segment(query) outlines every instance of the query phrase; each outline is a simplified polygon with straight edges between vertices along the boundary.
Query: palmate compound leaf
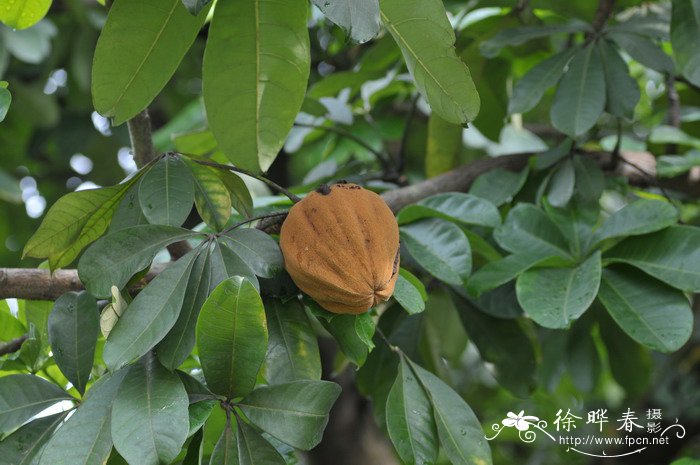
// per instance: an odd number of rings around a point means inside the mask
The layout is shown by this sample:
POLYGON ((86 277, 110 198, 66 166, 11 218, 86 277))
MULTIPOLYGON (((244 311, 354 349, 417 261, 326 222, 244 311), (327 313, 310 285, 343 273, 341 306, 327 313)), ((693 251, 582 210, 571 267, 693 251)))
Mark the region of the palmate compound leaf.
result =
POLYGON ((114 118, 114 124, 121 124, 146 108, 162 89, 174 73, 183 57, 194 41, 207 16, 208 8, 203 9, 198 16, 192 17, 179 0, 154 0, 144 3, 139 0, 117 0, 111 7, 97 44, 92 69, 92 92, 95 109, 104 116, 114 118))
POLYGON ((236 404, 252 423, 281 441, 294 447, 304 450, 309 450, 319 443, 328 420, 329 411, 339 395, 341 390, 340 386, 335 383, 324 381, 301 380, 279 385, 259 387, 249 394, 243 400, 236 404))
POLYGON ((103 298, 109 296, 113 285, 122 289, 134 275, 148 266, 158 252, 171 243, 201 236, 201 234, 182 228, 160 225, 139 225, 117 231, 103 237, 97 241, 85 251, 78 264, 78 272, 82 282, 94 296, 103 298))
POLYGON ((212 392, 231 398, 246 395, 252 391, 256 381, 257 374, 265 358, 268 338, 266 318, 262 300, 257 290, 250 281, 238 275, 225 280, 216 287, 204 304, 200 312, 196 328, 196 336, 202 368, 207 385, 212 392))
POLYGON ((462 125, 474 120, 479 111, 479 97, 467 67, 457 56, 454 49, 455 35, 447 17, 443 4, 440 0, 380 0, 380 15, 385 26, 395 40, 402 52, 408 68, 420 93, 425 97, 434 112, 448 122, 462 125))
POLYGON ((79 293, 73 292, 66 293, 56 300, 48 320, 48 337, 56 363, 66 377, 80 393, 84 393, 93 365, 96 345, 99 332, 99 316, 97 302, 93 296, 83 290, 79 293))
POLYGON ((236 417, 236 423, 228 421, 221 436, 215 445, 209 465, 253 465, 257 464, 274 465, 284 465, 286 462, 273 445, 269 442, 251 426, 236 417))
POLYGON ((130 463, 145 465, 155 465, 172 462, 179 453, 187 437, 189 429, 188 400, 187 393, 179 377, 161 365, 153 353, 148 353, 137 363, 128 368, 128 372, 122 383, 112 406, 111 424, 112 436, 116 450, 130 463))
POLYGON ((267 171, 282 147, 304 100, 310 65, 310 50, 307 23, 308 3, 304 0, 284 0, 273 2, 253 0, 219 2, 216 7, 209 32, 203 67, 203 91, 208 121, 219 147, 235 165, 254 171, 267 171))
POLYGON ((176 322, 182 307, 188 280, 196 257, 201 249, 195 249, 164 270, 140 292, 127 308, 111 332, 104 346, 103 357, 106 365, 113 370, 121 367, 145 354, 164 338, 176 322))

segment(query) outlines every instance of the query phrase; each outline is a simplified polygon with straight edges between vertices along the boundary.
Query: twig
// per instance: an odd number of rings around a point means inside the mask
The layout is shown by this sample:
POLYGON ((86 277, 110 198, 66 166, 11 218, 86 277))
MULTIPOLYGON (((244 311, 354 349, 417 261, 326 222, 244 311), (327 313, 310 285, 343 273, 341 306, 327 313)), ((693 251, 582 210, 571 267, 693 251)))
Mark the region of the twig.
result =
POLYGON ((295 123, 295 127, 302 127, 315 129, 334 133, 351 140, 364 148, 374 155, 385 173, 389 171, 389 166, 388 161, 383 153, 379 151, 363 140, 350 132, 335 126, 326 126, 303 123, 295 123))
POLYGON ((615 0, 600 0, 593 19, 592 25, 595 35, 597 35, 601 32, 612 15, 614 10, 615 4, 615 0))
MULTIPOLYGON (((281 186, 268 178, 259 175, 252 172, 232 165, 222 164, 208 160, 204 160, 194 157, 191 160, 201 165, 209 166, 214 168, 236 172, 250 176, 263 182, 276 191, 286 196, 295 203, 299 202, 301 198, 287 189, 281 186)), ((189 154, 183 153, 183 155, 193 155, 189 154)))
MULTIPOLYGON (((668 124, 676 128, 681 128, 681 108, 680 99, 675 84, 676 80, 674 76, 669 75, 666 80, 668 107, 668 124)), ((668 144, 666 147, 666 153, 677 153, 677 144, 668 144)))
POLYGON ((28 336, 29 335, 25 334, 24 335, 0 345, 0 356, 2 356, 19 351, 21 347, 25 340, 27 340, 28 336))
POLYGON ((280 211, 278 212, 274 212, 266 214, 263 214, 243 220, 239 222, 224 230, 220 233, 218 235, 224 234, 238 228, 244 225, 252 222, 269 218, 274 218, 283 216, 287 216, 288 211, 280 211))

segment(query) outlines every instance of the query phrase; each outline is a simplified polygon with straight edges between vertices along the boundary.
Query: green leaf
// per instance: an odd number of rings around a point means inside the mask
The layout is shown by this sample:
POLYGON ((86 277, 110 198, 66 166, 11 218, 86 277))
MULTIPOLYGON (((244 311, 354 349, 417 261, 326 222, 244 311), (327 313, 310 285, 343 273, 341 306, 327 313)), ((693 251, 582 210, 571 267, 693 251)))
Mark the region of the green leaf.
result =
MULTIPOLYGON (((529 398, 536 385, 535 376, 537 369, 535 351, 529 337, 517 320, 498 318, 484 313, 485 309, 478 304, 452 292, 452 296, 463 326, 478 350, 482 360, 490 365, 489 369, 500 385, 516 396, 522 398, 529 398)), ((500 304, 503 305, 503 299, 499 299, 500 304)))
POLYGON ((166 368, 173 370, 182 364, 190 354, 195 345, 195 329, 199 313, 210 292, 212 279, 211 263, 209 250, 201 252, 195 260, 188 280, 182 307, 177 320, 165 337, 158 343, 156 352, 160 361, 166 368))
POLYGON ((301 303, 295 299, 285 302, 275 299, 265 302, 265 309, 269 335, 265 367, 265 379, 272 384, 278 384, 303 379, 319 380, 321 376, 321 365, 317 338, 301 303))
POLYGON ((116 125, 120 124, 134 116, 149 105, 171 78, 183 57, 194 41, 207 16, 208 8, 195 17, 191 16, 179 0, 152 0, 147 11, 143 11, 143 4, 138 0, 116 0, 112 5, 96 46, 92 70, 92 92, 95 109, 104 116, 113 118, 116 125))
POLYGON ((494 231, 494 239, 503 249, 516 253, 526 250, 530 252, 539 254, 544 257, 555 256, 566 258, 570 258, 566 242, 559 230, 549 219, 542 210, 531 204, 520 203, 508 213, 504 223, 494 231))
POLYGON ((11 28, 19 30, 28 28, 39 22, 47 13, 52 3, 52 0, 17 0, 7 3, 5 3, 0 11, 0 21, 11 28))
POLYGON ((78 464, 93 465, 103 465, 107 460, 112 449, 111 422, 111 409, 118 390, 128 370, 124 369, 111 374, 106 374, 91 386, 84 401, 75 412, 56 432, 51 438, 45 448, 40 458, 39 465, 74 465, 78 464))
POLYGON ((240 257, 254 272, 258 276, 265 278, 271 278, 283 270, 284 266, 283 256, 276 241, 262 231, 254 228, 238 228, 226 233, 222 238, 234 253, 240 257))
POLYGON ((450 462, 454 465, 488 465, 492 463, 490 450, 484 438, 484 433, 478 420, 471 409, 461 397, 441 380, 437 377, 409 360, 412 369, 428 394, 433 408, 433 412, 441 445, 450 462))
POLYGON ((267 171, 281 149, 303 103, 309 74, 310 56, 307 25, 308 3, 303 0, 283 0, 273 3, 255 0, 247 2, 222 2, 217 5, 210 28, 203 66, 203 93, 209 124, 220 148, 236 166, 255 171, 267 171))
POLYGON ((681 291, 672 288, 632 268, 606 268, 603 272, 601 285, 598 297, 618 325, 633 339, 649 348, 663 352, 672 352, 680 348, 690 337, 693 327, 693 315, 688 301, 681 291))
POLYGON ((39 457, 45 445, 58 425, 65 419, 67 412, 64 412, 36 419, 24 425, 9 436, 0 441, 0 455, 5 463, 16 465, 30 465, 39 461, 35 460, 39 457))
POLYGON ((181 0, 183 4, 187 10, 191 15, 196 16, 207 6, 211 3, 212 0, 181 0))
POLYGON ((241 465, 254 465, 258 463, 268 465, 285 465, 285 460, 274 447, 253 428, 238 418, 238 432, 237 436, 238 450, 238 460, 241 465))
POLYGON ((661 156, 657 158, 657 164, 656 169, 658 177, 674 177, 685 173, 696 166, 700 166, 700 150, 691 150, 681 156, 675 156, 671 155, 661 156))
POLYGON ((529 26, 512 28, 506 29, 501 31, 493 37, 481 43, 480 48, 481 53, 488 58, 496 57, 503 47, 520 45, 530 40, 545 37, 549 37, 554 34, 563 33, 572 33, 590 31, 591 27, 590 25, 581 21, 572 21, 567 24, 559 24, 536 26, 529 26))
POLYGON ((488 263, 476 271, 468 280, 467 285, 469 289, 478 293, 482 293, 496 288, 511 281, 524 272, 538 265, 558 260, 556 256, 546 256, 536 252, 530 252, 526 251, 511 255, 499 260, 488 263))
POLYGON ((398 374, 387 399, 386 412, 388 433, 402 461, 407 464, 416 464, 433 463, 437 460, 438 448, 438 441, 436 425, 432 413, 432 409, 429 398, 406 361, 401 357, 398 374))
POLYGON ((596 42, 598 48, 601 56, 606 83, 607 94, 606 109, 613 115, 631 120, 634 115, 634 110, 640 98, 640 93, 637 81, 630 76, 627 65, 619 54, 613 47, 608 40, 603 39, 596 42))
POLYGON ((163 271, 140 292, 127 308, 110 333, 105 343, 103 357, 106 365, 113 370, 123 366, 146 353, 156 345, 169 331, 175 323, 182 307, 187 285, 195 258, 199 250, 193 250, 163 271))
POLYGON ((551 108, 550 115, 553 126, 560 131, 572 137, 578 137, 593 127, 604 108, 606 99, 606 85, 602 62, 597 48, 591 44, 576 53, 572 59, 568 69, 558 86, 551 108))
POLYGON ((199 234, 183 228, 161 225, 139 225, 117 231, 98 240, 85 251, 78 264, 79 277, 90 293, 99 298, 105 298, 110 296, 112 285, 122 289, 135 274, 149 266, 158 252, 171 243, 197 237, 199 234))
POLYGON ((38 229, 25 245, 22 257, 48 258, 52 269, 70 263, 84 247, 94 241, 106 230, 110 220, 123 196, 137 177, 135 177, 121 185, 73 192, 61 197, 49 210, 38 229))
POLYGON ((573 162, 569 159, 562 162, 553 173, 548 188, 547 198, 550 204, 556 207, 562 207, 568 204, 574 192, 575 178, 575 172, 573 162))
POLYGON ((249 189, 241 177, 232 172, 228 171, 218 170, 217 174, 221 179, 229 192, 232 206, 238 213, 248 218, 252 217, 253 213, 253 201, 249 189))
POLYGON ((235 276, 242 276, 251 282, 258 291, 260 287, 257 277, 253 271, 243 260, 226 245, 222 243, 221 238, 214 243, 211 258, 212 274, 213 278, 211 283, 212 289, 226 279, 235 276))
POLYGON ((649 142, 656 144, 674 144, 692 147, 696 149, 700 149, 700 139, 692 136, 680 129, 673 126, 663 125, 658 125, 653 128, 649 136, 649 142))
POLYGON ((409 314, 415 314, 425 311, 425 302, 427 299, 425 288, 418 278, 406 270, 402 268, 396 282, 393 297, 409 314))
POLYGON ((201 460, 203 456, 203 431, 200 427, 193 435, 187 446, 187 451, 184 458, 182 460, 181 465, 201 465, 201 460))
POLYGON ((330 409, 339 395, 341 390, 339 385, 326 381, 296 381, 290 383, 261 387, 253 391, 241 401, 237 405, 251 422, 277 439, 298 449, 309 450, 319 444, 328 419, 330 409))
POLYGON ((241 460, 239 456, 239 443, 238 439, 239 433, 236 424, 232 424, 229 418, 227 418, 226 426, 214 447, 209 464, 210 465, 241 465, 241 460))
POLYGON ((203 372, 208 386, 214 393, 224 395, 230 398, 246 395, 254 388, 257 374, 265 358, 268 336, 265 313, 262 300, 251 282, 239 276, 235 276, 220 283, 202 306, 196 328, 197 342, 203 372))
POLYGON ((4 121, 7 114, 12 101, 12 95, 8 89, 4 88, 0 88, 0 122, 4 121))
POLYGON ((675 73, 675 67, 671 58, 664 52, 660 46, 647 37, 638 34, 619 32, 615 32, 607 35, 623 49, 636 61, 643 65, 653 69, 662 73, 675 73))
POLYGON ((112 406, 111 424, 112 436, 116 450, 130 463, 136 463, 144 465, 155 465, 172 462, 178 455, 187 438, 189 429, 187 393, 178 376, 161 365, 153 354, 149 353, 137 363, 130 367, 128 373, 124 379, 112 406))
POLYGON ((192 176, 182 160, 177 155, 166 155, 147 171, 139 185, 138 199, 142 210, 149 223, 154 224, 176 226, 182 225, 187 218, 191 210, 194 197, 194 189, 192 176))
POLYGON ((434 217, 443 219, 467 226, 476 225, 490 227, 496 227, 500 225, 501 221, 500 215, 496 207, 489 201, 474 195, 462 193, 453 192, 433 195, 416 203, 403 208, 397 216, 397 221, 402 225, 424 218, 434 217))
POLYGON ((654 199, 638 199, 612 214, 599 229, 594 232, 593 245, 597 244, 605 240, 619 237, 645 234, 663 229, 678 222, 678 212, 674 206, 668 202, 654 199))
POLYGON ((325 15, 331 21, 341 27, 352 40, 358 43, 364 43, 376 37, 380 30, 379 0, 313 0, 313 2, 325 15))
POLYGON ((62 400, 69 400, 73 398, 62 389, 37 376, 26 374, 14 374, 0 377, 0 432, 4 433, 13 430, 46 408, 62 400))
POLYGON ((195 187, 195 203, 197 210, 206 224, 213 229, 220 232, 226 225, 231 215, 231 210, 232 206, 231 199, 228 189, 217 173, 215 169, 189 161, 188 166, 192 171, 195 187))
POLYGON ((6 300, 0 300, 0 342, 7 342, 13 339, 18 338, 27 332, 26 328, 18 319, 14 317, 6 300))
POLYGON ((99 314, 96 299, 84 291, 79 293, 69 292, 57 299, 48 320, 48 335, 54 358, 61 371, 79 392, 83 395, 91 372, 94 360, 95 349, 99 332, 99 314))
POLYGON ((441 0, 380 0, 380 16, 384 25, 395 40, 402 52, 409 71, 419 92, 424 96, 434 112, 448 122, 462 125, 474 119, 479 111, 479 97, 467 67, 457 56, 454 49, 455 35, 449 22, 441 0), (414 15, 416 11, 422 12, 419 16, 414 15))
POLYGON ((497 207, 512 201, 513 197, 522 189, 527 179, 529 172, 528 168, 522 169, 519 173, 498 168, 485 173, 476 178, 469 190, 470 194, 487 200, 497 207))
POLYGON ((462 139, 462 135, 463 129, 461 125, 445 121, 435 113, 429 116, 428 127, 427 145, 425 159, 425 170, 426 176, 430 178, 451 170, 459 164, 459 157, 463 146, 462 139))
POLYGON ((557 227, 565 237, 574 256, 580 258, 587 249, 589 243, 592 237, 592 231, 599 218, 599 207, 598 203, 589 203, 579 202, 574 200, 564 208, 556 208, 546 203, 544 206, 546 213, 549 218, 557 227))
POLYGON ((400 233, 403 244, 414 259, 427 271, 439 279, 450 284, 461 285, 471 272, 471 249, 467 238, 458 226, 440 219, 427 219, 400 227, 400 233))
POLYGON ((700 56, 697 50, 697 44, 700 43, 700 3, 696 0, 673 0, 672 4, 671 19, 671 42, 676 62, 683 76, 696 86, 700 86, 700 56))
POLYGON ((534 108, 541 99, 545 92, 559 81, 567 65, 578 48, 576 47, 570 47, 540 62, 529 70, 513 87, 513 94, 509 102, 508 111, 509 114, 520 113, 524 113, 534 108))
POLYGON ((112 233, 130 227, 149 223, 144 215, 138 199, 138 193, 141 182, 137 182, 128 190, 120 202, 114 214, 110 223, 108 233, 112 233))
POLYGON ((605 186, 605 178, 603 172, 595 161, 588 157, 576 155, 573 159, 576 181, 576 190, 574 194, 574 198, 585 203, 592 203, 597 205, 605 186))
POLYGON ((519 276, 516 283, 516 290, 519 303, 532 319, 542 326, 555 329, 565 328, 569 327, 573 320, 577 319, 588 309, 595 298, 600 284, 601 268, 600 252, 598 251, 576 268, 542 268, 528 270, 519 276))
POLYGON ((595 341, 592 334, 591 320, 587 318, 581 320, 574 325, 569 336, 565 350, 566 364, 568 371, 574 386, 580 391, 589 392, 595 388, 601 373, 601 361, 595 341))
POLYGON ((700 229, 692 226, 686 226, 674 225, 655 233, 626 239, 608 252, 605 257, 606 261, 627 263, 668 284, 673 287, 683 290, 696 292, 700 291, 700 229))
POLYGON ((360 367, 364 364, 370 351, 375 347, 372 338, 375 329, 375 325, 371 316, 367 313, 356 315, 343 314, 345 315, 333 314, 322 309, 314 302, 308 300, 306 304, 314 315, 318 317, 318 320, 337 342, 340 349, 351 362, 360 367))

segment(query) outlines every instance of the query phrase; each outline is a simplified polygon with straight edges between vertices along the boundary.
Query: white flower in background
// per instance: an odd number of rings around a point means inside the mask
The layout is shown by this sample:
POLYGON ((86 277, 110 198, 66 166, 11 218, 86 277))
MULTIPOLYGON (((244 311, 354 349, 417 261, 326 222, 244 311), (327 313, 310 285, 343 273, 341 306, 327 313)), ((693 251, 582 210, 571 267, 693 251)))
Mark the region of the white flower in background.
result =
POLYGON ((520 431, 527 431, 529 428, 531 422, 535 422, 539 421, 539 418, 534 416, 524 416, 524 410, 521 410, 517 415, 512 412, 507 412, 507 418, 502 420, 502 424, 507 427, 516 427, 520 431))

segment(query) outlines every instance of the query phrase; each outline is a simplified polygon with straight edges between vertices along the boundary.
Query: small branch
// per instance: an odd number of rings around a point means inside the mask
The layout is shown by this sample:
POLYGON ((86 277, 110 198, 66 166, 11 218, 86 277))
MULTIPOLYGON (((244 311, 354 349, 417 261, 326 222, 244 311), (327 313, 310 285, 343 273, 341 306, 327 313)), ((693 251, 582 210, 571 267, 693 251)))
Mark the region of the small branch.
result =
POLYGON ((596 11, 593 20, 592 25, 595 35, 598 35, 603 29, 608 21, 611 17, 613 13, 615 5, 615 0, 600 0, 596 11))
POLYGON ((284 217, 288 216, 288 211, 279 211, 260 215, 246 219, 235 224, 221 232, 219 235, 224 234, 238 228, 243 225, 248 224, 252 222, 260 220, 284 217))
POLYGON ((263 176, 261 176, 250 171, 231 165, 222 164, 215 162, 193 158, 192 161, 201 165, 209 166, 214 168, 236 172, 250 176, 263 182, 276 191, 286 196, 295 203, 299 202, 302 199, 295 194, 271 180, 263 176))
POLYGON ((384 172, 387 173, 390 167, 389 166, 388 161, 383 153, 377 150, 359 137, 344 129, 334 126, 326 126, 301 123, 295 123, 295 127, 302 127, 315 129, 334 133, 351 140, 364 148, 373 154, 380 164, 384 172))
POLYGON ((2 356, 19 351, 24 341, 28 338, 28 334, 24 334, 24 335, 0 345, 0 356, 2 356))
POLYGON ((143 167, 156 157, 155 149, 153 145, 150 118, 147 110, 143 110, 127 122, 133 152, 134 160, 138 168, 143 167))

